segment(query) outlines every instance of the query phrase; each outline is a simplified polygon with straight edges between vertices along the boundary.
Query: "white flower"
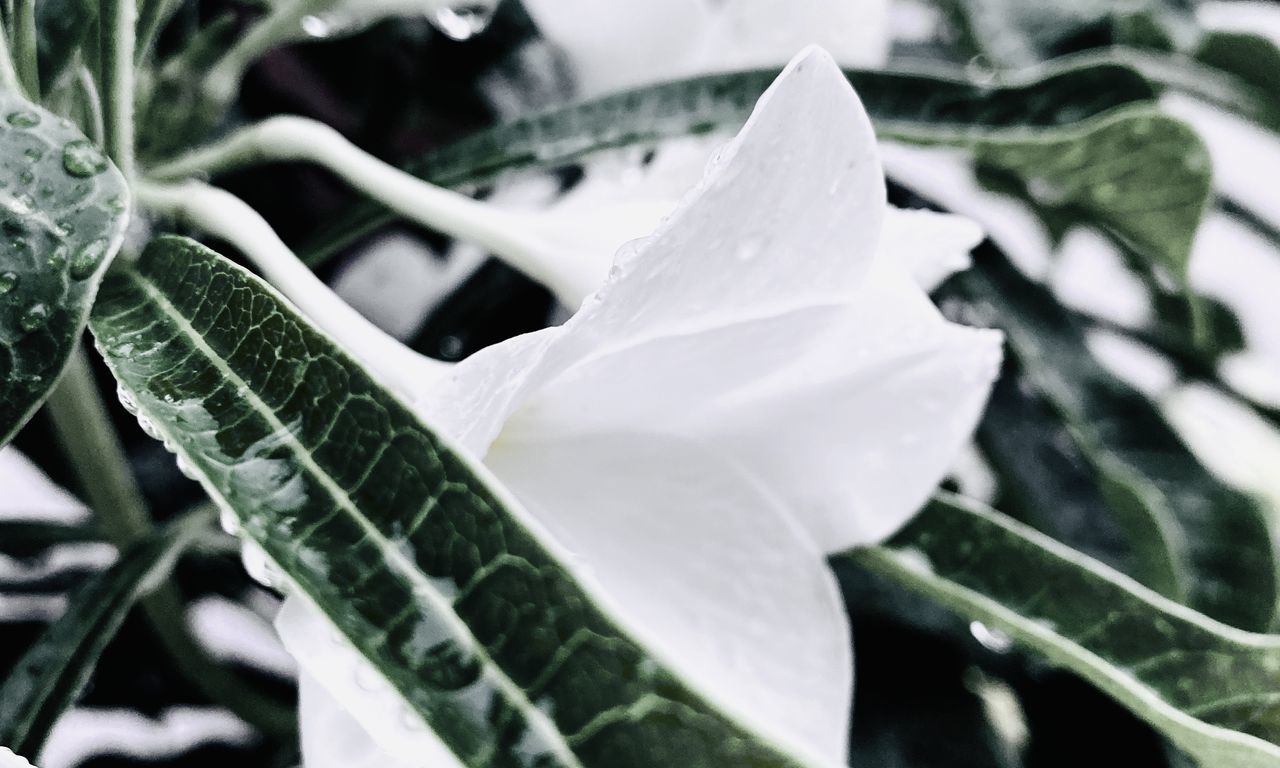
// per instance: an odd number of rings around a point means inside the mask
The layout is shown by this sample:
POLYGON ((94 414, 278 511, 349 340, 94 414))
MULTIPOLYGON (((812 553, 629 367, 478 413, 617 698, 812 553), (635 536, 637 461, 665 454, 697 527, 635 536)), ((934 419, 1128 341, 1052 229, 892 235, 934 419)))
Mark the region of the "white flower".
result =
MULTIPOLYGON (((642 641, 713 702, 818 765, 845 765, 853 667, 847 617, 824 554, 883 540, 913 515, 937 485, 976 425, 1000 362, 1000 334, 948 324, 884 246, 885 233, 885 186, 872 127, 859 101, 830 57, 817 50, 794 61, 765 96, 740 136, 717 155, 699 186, 652 235, 621 250, 607 279, 567 323, 488 348, 410 394, 426 420, 485 462, 559 545, 576 554, 579 578, 642 641)), ((350 659, 333 650, 323 620, 294 600, 278 622, 284 639, 304 669, 302 722, 308 768, 332 765, 457 765, 430 733, 412 732, 355 681, 350 659)))
POLYGON ((630 0, 525 0, 525 6, 543 34, 566 53, 583 95, 598 94, 652 82, 712 72, 781 65, 803 48, 813 43, 827 48, 843 66, 881 66, 887 58, 890 39, 888 0, 630 0))
POLYGON ((0 746, 0 768, 32 768, 32 764, 24 758, 16 754, 7 747, 0 746))

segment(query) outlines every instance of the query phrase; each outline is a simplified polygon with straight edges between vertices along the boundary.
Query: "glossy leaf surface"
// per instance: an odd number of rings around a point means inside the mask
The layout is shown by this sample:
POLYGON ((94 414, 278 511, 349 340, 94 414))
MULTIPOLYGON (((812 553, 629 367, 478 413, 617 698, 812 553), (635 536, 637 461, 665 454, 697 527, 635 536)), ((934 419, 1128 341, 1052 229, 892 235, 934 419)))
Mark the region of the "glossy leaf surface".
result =
POLYGON ((940 497, 884 547, 847 555, 863 567, 928 596, 963 617, 1007 634, 1021 647, 1079 675, 1119 701, 1205 765, 1217 768, 1270 768, 1280 764, 1280 718, 1280 636, 1252 634, 1233 629, 1161 597, 1124 576, 996 512, 959 497, 940 497))
POLYGON ((7 442, 32 414, 51 389, 82 332, 101 277, 120 246, 128 218, 129 192, 122 176, 100 150, 63 119, 11 95, 0 95, 0 288, 0 444, 7 442))
POLYGON ((526 517, 479 467, 441 442, 418 418, 258 279, 190 240, 161 237, 135 266, 112 273, 95 308, 92 328, 113 371, 136 408, 212 495, 237 516, 244 534, 285 574, 290 589, 316 606, 404 701, 407 717, 426 724, 467 766, 579 766, 619 768, 659 765, 772 767, 804 765, 718 712, 624 634, 530 528, 526 517))

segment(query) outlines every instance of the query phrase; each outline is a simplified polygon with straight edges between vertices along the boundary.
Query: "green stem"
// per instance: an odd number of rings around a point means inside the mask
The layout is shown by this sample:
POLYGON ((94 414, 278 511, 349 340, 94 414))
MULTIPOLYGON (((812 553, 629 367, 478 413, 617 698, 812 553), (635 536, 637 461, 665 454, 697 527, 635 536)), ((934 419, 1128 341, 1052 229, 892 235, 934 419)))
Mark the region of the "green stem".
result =
POLYGON ((40 89, 35 6, 35 0, 17 0, 14 12, 14 57, 19 77, 29 95, 37 102, 40 97, 40 89))
POLYGON ((173 16, 181 5, 182 0, 143 0, 139 10, 138 39, 135 54, 137 63, 141 63, 154 46, 155 42, 165 25, 173 16))
POLYGON ((14 66, 9 44, 9 37, 2 23, 0 23, 0 90, 23 95, 24 91, 14 66))
POLYGON ((137 15, 135 0, 103 0, 101 17, 101 48, 106 150, 127 178, 133 179, 135 138, 134 133, 135 56, 137 15))
POLYGON ((215 102, 227 101, 235 94, 246 69, 265 53, 283 44, 308 38, 302 28, 302 19, 315 12, 315 6, 321 5, 313 0, 284 0, 273 6, 270 12, 237 40, 210 69, 205 82, 206 89, 215 102))
MULTIPOLYGON (((76 349, 62 380, 48 399, 48 411, 61 444, 79 479, 91 508, 107 537, 122 548, 146 536, 154 529, 147 507, 96 385, 88 356, 83 349, 76 349)), ((282 738, 292 738, 296 732, 293 713, 247 687, 234 674, 210 658, 189 633, 181 593, 171 584, 164 584, 141 603, 144 611, 161 643, 185 677, 213 701, 218 702, 265 733, 282 738)))

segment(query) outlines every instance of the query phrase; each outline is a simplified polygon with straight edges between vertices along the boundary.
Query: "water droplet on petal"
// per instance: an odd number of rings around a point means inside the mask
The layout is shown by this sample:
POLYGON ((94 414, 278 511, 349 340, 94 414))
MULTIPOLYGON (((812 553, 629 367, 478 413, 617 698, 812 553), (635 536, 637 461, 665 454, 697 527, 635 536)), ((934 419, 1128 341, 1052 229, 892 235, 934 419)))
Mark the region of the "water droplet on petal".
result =
POLYGON ((20 128, 27 128, 37 126, 41 121, 39 114, 28 110, 20 110, 8 114, 7 118, 7 122, 12 126, 20 128))
POLYGON ((494 4, 490 2, 463 2, 437 11, 431 19, 434 25, 446 36, 455 41, 466 41, 481 33, 489 26, 494 14, 494 4))
POLYGON ((300 23, 304 33, 313 38, 321 39, 327 37, 332 34, 332 26, 322 17, 314 15, 307 15, 302 18, 300 23))
POLYGON ((383 686, 382 678, 372 666, 366 663, 362 663, 356 670, 356 684, 362 689, 369 691, 377 691, 383 686))
POLYGON ((0 296, 7 295, 17 288, 20 281, 19 277, 15 272, 7 271, 0 274, 0 296))
POLYGON ((71 175, 80 178, 91 177, 104 171, 108 166, 108 160, 99 148, 90 141, 84 139, 70 142, 64 146, 63 155, 63 165, 66 172, 71 175))
POLYGON ((28 332, 33 332, 41 328, 47 323, 50 313, 48 306, 42 303, 36 303, 29 306, 19 319, 19 325, 22 330, 28 332))
POLYGON ((97 239, 83 246, 74 256, 71 260, 70 269, 70 274, 73 279, 82 280, 92 276, 98 268, 107 252, 110 243, 105 239, 97 239))

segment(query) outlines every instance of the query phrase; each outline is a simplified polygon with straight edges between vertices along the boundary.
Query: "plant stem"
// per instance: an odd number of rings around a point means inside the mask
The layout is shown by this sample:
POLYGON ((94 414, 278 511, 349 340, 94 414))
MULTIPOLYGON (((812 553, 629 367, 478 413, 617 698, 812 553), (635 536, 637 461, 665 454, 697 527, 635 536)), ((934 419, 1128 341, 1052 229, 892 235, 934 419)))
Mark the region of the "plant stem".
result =
POLYGON ((94 77, 86 65, 80 65, 77 70, 75 83, 79 94, 85 123, 82 127, 91 140, 99 144, 103 142, 105 129, 102 102, 94 77))
POLYGON ((136 63, 140 63, 143 58, 150 52, 163 26, 173 15, 180 5, 181 0, 143 0, 139 11, 138 34, 135 55, 136 63))
MULTIPOLYGON (((88 501, 107 538, 122 548, 146 536, 154 526, 95 382, 87 353, 79 347, 70 361, 63 378, 48 400, 48 410, 61 444, 80 480, 88 501)), ((295 728, 292 713, 246 687, 235 675, 210 658, 189 633, 181 593, 171 584, 164 584, 142 602, 142 607, 161 643, 185 677, 212 700, 219 703, 264 732, 282 738, 292 738, 295 728)))
MULTIPOLYGON (((435 231, 481 245, 517 269, 547 285, 566 306, 576 307, 604 280, 614 249, 598 254, 595 243, 574 241, 579 226, 558 228, 545 217, 532 217, 501 209, 422 180, 364 152, 327 125, 298 117, 276 117, 242 130, 217 143, 193 151, 149 171, 152 178, 175 179, 214 174, 260 162, 296 161, 311 162, 326 168, 357 189, 401 215, 435 231)), ((655 225, 675 203, 656 199, 650 211, 637 204, 634 209, 636 220, 655 225)))
POLYGON ((103 0, 100 18, 102 69, 106 149, 127 179, 133 179, 135 137, 134 115, 136 22, 137 18, 135 0, 103 0))
POLYGON ((14 10, 14 57, 19 77, 25 89, 34 101, 40 101, 40 88, 35 9, 35 0, 17 0, 14 10))
POLYGON ((206 91, 215 102, 226 102, 234 95, 246 70, 261 56, 275 47, 307 37, 302 28, 302 19, 314 12, 313 6, 320 5, 314 0, 283 0, 273 5, 271 10, 232 45, 209 70, 205 82, 206 91))
POLYGON ((258 213, 238 198, 220 189, 192 181, 180 185, 162 186, 145 183, 137 184, 136 193, 141 204, 231 244, 243 254, 280 290, 302 309, 304 313, 348 351, 379 371, 404 395, 410 399, 427 384, 447 372, 450 366, 418 354, 381 330, 340 298, 301 262, 258 213))
POLYGON ((0 90, 18 94, 24 94, 24 90, 20 82, 14 66, 9 44, 9 37, 4 25, 0 22, 0 90))

